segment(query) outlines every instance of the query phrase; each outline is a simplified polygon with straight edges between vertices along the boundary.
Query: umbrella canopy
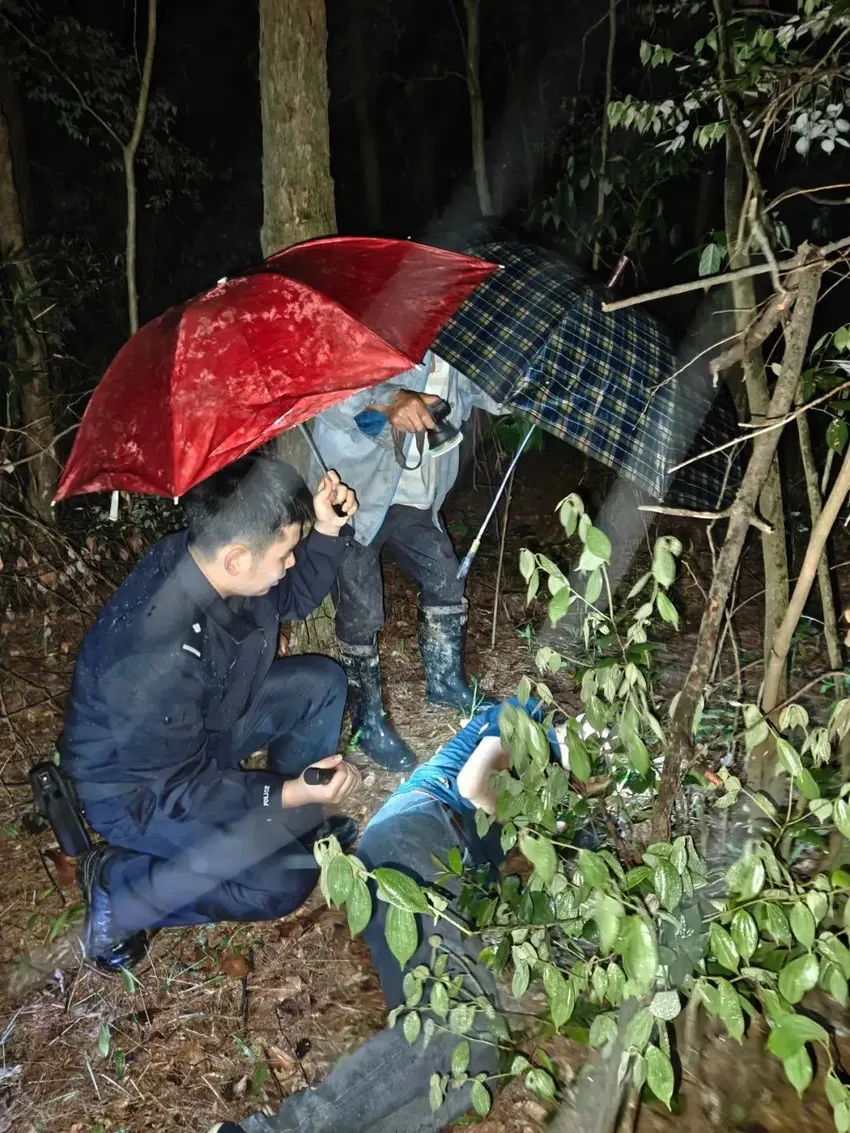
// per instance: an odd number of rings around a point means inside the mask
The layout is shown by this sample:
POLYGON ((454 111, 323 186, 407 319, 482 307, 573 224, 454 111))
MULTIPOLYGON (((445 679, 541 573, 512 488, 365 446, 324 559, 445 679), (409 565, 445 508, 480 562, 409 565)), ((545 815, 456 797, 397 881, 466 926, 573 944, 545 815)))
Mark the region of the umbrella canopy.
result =
POLYGON ((166 312, 140 329, 117 354, 90 399, 56 494, 57 501, 78 493, 121 489, 177 497, 225 465, 348 396, 418 364, 440 328, 477 285, 497 268, 476 258, 399 240, 337 237, 311 241, 281 252, 240 278, 221 281, 215 288, 166 312))
POLYGON ((697 442, 700 450, 722 443, 737 433, 732 400, 717 395, 706 367, 688 366, 680 375, 675 346, 657 320, 634 308, 609 313, 602 310, 603 297, 579 269, 546 249, 520 244, 486 243, 467 250, 503 267, 466 300, 436 338, 434 349, 497 400, 528 416, 543 428, 614 469, 655 498, 669 498, 688 508, 717 508, 740 480, 740 465, 729 466, 726 452, 697 462, 673 480, 667 469, 684 459, 697 442))

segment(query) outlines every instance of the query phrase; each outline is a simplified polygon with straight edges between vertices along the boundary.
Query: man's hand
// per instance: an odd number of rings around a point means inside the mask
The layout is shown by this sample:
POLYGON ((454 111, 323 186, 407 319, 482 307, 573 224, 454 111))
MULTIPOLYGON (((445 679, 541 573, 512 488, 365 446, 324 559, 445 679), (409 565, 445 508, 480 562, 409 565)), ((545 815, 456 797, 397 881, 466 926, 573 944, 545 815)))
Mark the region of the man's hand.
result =
POLYGON ((429 412, 427 407, 439 399, 434 394, 421 394, 401 388, 395 395, 391 403, 385 410, 387 416, 393 428, 403 433, 417 433, 434 428, 435 423, 429 412))
POLYGON ((344 761, 342 755, 332 755, 312 765, 319 768, 336 768, 334 776, 329 783, 322 785, 310 785, 304 782, 303 774, 299 778, 285 782, 281 793, 282 807, 289 808, 304 806, 309 804, 338 805, 359 785, 361 777, 358 768, 344 761))
POLYGON ((313 499, 315 518, 314 529, 323 535, 336 536, 340 530, 359 509, 354 491, 341 482, 339 475, 334 471, 330 471, 322 477, 313 499), (339 505, 343 515, 336 514, 335 505, 339 505))

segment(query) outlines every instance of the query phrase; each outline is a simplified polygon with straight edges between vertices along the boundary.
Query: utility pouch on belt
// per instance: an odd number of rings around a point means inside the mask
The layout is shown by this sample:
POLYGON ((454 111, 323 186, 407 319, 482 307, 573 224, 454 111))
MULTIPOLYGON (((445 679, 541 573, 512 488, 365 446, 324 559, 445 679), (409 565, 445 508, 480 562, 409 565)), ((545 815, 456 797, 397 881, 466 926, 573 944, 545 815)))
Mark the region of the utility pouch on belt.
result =
POLYGON ((44 761, 33 766, 28 774, 37 812, 45 819, 51 828, 62 851, 70 857, 76 858, 91 848, 91 843, 72 784, 53 761, 44 761))

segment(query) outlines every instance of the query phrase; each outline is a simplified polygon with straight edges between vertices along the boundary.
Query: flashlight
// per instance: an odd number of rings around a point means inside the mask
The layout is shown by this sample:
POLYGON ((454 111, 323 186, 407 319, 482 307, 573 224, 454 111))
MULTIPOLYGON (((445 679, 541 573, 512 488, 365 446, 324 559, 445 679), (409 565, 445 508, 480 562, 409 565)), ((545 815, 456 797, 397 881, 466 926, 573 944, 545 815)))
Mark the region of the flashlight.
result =
POLYGON ((441 397, 428 406, 428 411, 434 422, 434 427, 427 430, 429 449, 432 456, 442 455, 454 449, 462 442, 463 436, 461 430, 452 425, 448 419, 451 412, 451 406, 441 397))

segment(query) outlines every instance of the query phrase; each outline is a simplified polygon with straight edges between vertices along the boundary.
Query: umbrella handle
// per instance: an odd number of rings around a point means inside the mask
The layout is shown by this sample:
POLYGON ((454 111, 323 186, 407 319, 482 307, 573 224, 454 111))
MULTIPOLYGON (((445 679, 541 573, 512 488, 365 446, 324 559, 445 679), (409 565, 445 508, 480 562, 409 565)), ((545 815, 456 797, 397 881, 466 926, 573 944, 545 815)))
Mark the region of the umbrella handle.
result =
MULTIPOLYGON (((299 428, 307 443, 323 474, 326 475, 330 472, 326 465, 319 449, 306 424, 307 423, 300 423, 299 428)), ((346 518, 347 514, 339 503, 332 504, 335 514, 341 518, 346 518)))

